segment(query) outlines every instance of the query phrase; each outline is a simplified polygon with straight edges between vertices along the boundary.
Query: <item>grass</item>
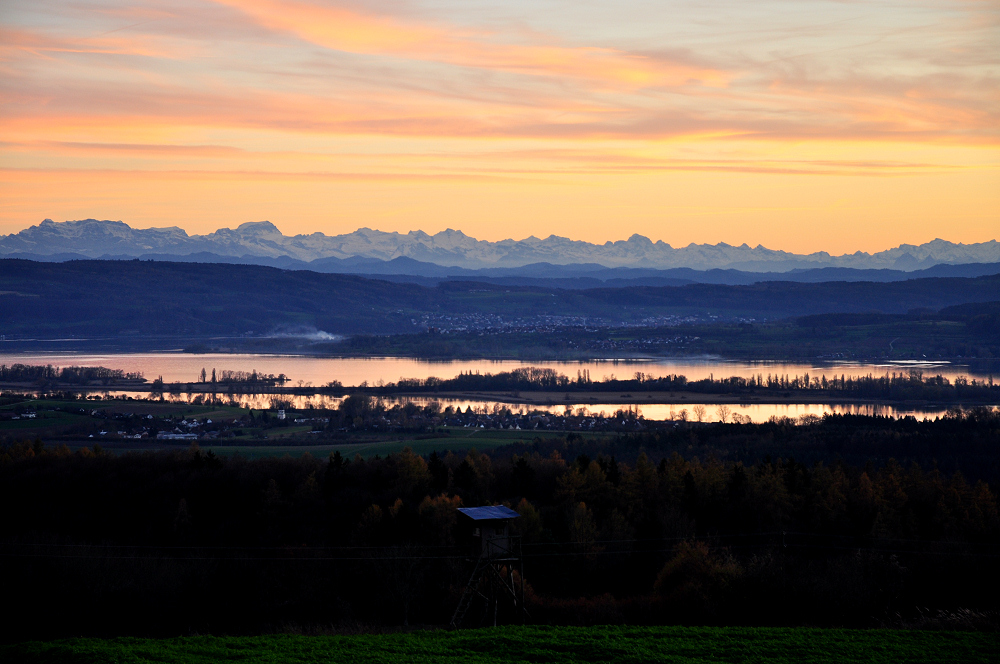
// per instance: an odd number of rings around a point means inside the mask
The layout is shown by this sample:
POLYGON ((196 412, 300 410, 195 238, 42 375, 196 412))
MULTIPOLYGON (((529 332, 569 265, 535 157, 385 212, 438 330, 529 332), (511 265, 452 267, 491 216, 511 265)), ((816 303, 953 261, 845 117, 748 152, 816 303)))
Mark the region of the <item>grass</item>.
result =
POLYGON ((933 662, 992 662, 1000 645, 997 633, 795 628, 581 627, 506 627, 502 628, 455 631, 427 631, 374 635, 328 636, 279 635, 251 637, 224 637, 204 636, 163 639, 120 638, 112 639, 79 638, 49 642, 29 642, 0 647, 0 660, 42 664, 60 662, 81 664, 100 663, 116 664, 233 662, 278 664, 333 662, 383 662, 432 663, 612 662, 739 663, 774 662, 821 663, 831 662, 902 663, 933 662))
POLYGON ((269 438, 275 439, 298 438, 303 438, 307 436, 312 429, 312 425, 304 425, 300 426, 291 426, 280 429, 269 430, 267 433, 269 438))
POLYGON ((85 420, 84 416, 76 414, 70 414, 58 412, 41 412, 33 419, 24 419, 0 422, 0 431, 45 430, 67 426, 85 420))
POLYGON ((236 418, 245 414, 248 409, 213 405, 207 406, 150 401, 88 401, 44 399, 30 399, 0 406, 0 411, 10 411, 18 407, 29 408, 38 412, 35 419, 8 420, 0 422, 0 432, 28 430, 49 433, 58 433, 71 425, 91 421, 90 413, 94 410, 112 413, 129 413, 139 415, 151 414, 164 416, 181 417, 196 416, 200 418, 236 418))
MULTIPOLYGON (((357 454, 367 458, 377 454, 384 455, 397 453, 408 447, 416 454, 426 454, 448 450, 464 450, 474 447, 479 450, 486 450, 517 442, 527 442, 537 436, 543 438, 558 437, 565 434, 560 432, 510 431, 448 427, 449 434, 438 437, 426 437, 402 436, 398 438, 352 442, 348 441, 335 443, 319 440, 314 444, 290 445, 246 445, 232 444, 222 445, 200 444, 203 451, 211 450, 218 455, 240 454, 245 457, 282 457, 286 455, 298 456, 307 452, 317 457, 325 457, 338 450, 348 459, 357 454)), ((268 436, 278 438, 269 431, 268 436)), ((584 437, 594 436, 588 433, 584 437)))

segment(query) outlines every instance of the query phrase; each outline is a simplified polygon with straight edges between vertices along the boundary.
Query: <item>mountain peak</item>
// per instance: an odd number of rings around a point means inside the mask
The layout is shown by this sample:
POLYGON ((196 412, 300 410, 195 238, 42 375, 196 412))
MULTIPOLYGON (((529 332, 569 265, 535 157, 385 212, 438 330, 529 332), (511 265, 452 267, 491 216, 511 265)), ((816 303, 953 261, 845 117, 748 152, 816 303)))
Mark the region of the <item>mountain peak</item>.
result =
POLYGON ((621 267, 714 269, 718 268, 760 272, 774 272, 823 267, 919 269, 942 263, 1000 263, 1000 243, 992 241, 962 245, 939 239, 920 245, 904 245, 872 254, 862 252, 833 256, 823 251, 804 255, 760 246, 692 243, 680 248, 633 233, 628 239, 596 244, 554 235, 541 239, 533 235, 523 240, 506 239, 496 242, 477 239, 453 228, 431 235, 419 230, 403 234, 364 228, 332 237, 319 232, 306 235, 286 236, 270 221, 246 222, 234 230, 226 228, 204 235, 189 235, 178 227, 135 229, 123 222, 91 219, 62 222, 46 219, 39 224, 0 238, 0 255, 52 255, 70 253, 94 258, 106 255, 123 256, 212 254, 223 257, 289 258, 305 262, 323 259, 363 259, 369 261, 390 261, 400 257, 441 266, 471 269, 489 267, 512 268, 541 263, 556 265, 599 265, 611 268, 621 267))
POLYGON ((437 237, 441 236, 446 237, 450 237, 467 238, 469 237, 460 230, 448 228, 435 234, 433 237, 437 237))
POLYGON ((241 224, 236 228, 236 232, 241 234, 268 235, 275 234, 282 235, 280 231, 274 224, 266 220, 255 222, 245 222, 241 224))

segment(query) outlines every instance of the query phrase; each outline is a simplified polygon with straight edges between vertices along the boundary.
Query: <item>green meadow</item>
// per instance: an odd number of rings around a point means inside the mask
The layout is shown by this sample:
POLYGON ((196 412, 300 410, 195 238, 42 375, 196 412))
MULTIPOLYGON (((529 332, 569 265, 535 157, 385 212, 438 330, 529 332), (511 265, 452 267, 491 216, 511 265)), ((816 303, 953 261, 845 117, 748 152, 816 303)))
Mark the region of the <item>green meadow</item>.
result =
POLYGON ((781 662, 810 663, 858 662, 896 664, 922 662, 993 662, 1000 647, 1000 637, 995 633, 947 631, 859 630, 799 628, 647 627, 510 627, 455 631, 417 631, 405 633, 338 636, 277 635, 250 637, 195 636, 166 639, 117 638, 113 639, 84 638, 0 646, 0 660, 29 663, 127 664, 236 662, 278 664, 333 662, 438 663, 614 662, 618 663, 675 662, 679 664, 781 662))

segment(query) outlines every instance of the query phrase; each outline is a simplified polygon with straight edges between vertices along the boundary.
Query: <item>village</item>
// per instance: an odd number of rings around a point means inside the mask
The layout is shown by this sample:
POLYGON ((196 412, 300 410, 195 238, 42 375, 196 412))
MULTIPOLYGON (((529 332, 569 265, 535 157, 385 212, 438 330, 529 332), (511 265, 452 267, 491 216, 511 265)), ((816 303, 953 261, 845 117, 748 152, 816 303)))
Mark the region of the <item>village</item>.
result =
POLYGON ((560 412, 524 408, 517 410, 499 405, 459 408, 438 402, 388 401, 364 395, 347 396, 336 408, 292 408, 290 403, 275 400, 275 408, 261 409, 247 408, 222 399, 199 399, 197 403, 180 400, 145 399, 122 395, 103 397, 96 395, 75 399, 75 395, 41 398, 29 394, 17 396, 7 393, 2 398, 9 403, 0 408, 0 431, 10 434, 43 431, 54 441, 88 443, 105 440, 192 441, 222 445, 269 441, 317 443, 349 439, 357 434, 422 435, 448 436, 452 430, 483 430, 521 432, 528 436, 533 432, 629 432, 671 428, 684 423, 697 425, 695 413, 677 412, 677 421, 646 420, 638 407, 594 414, 586 408, 567 408, 560 412))

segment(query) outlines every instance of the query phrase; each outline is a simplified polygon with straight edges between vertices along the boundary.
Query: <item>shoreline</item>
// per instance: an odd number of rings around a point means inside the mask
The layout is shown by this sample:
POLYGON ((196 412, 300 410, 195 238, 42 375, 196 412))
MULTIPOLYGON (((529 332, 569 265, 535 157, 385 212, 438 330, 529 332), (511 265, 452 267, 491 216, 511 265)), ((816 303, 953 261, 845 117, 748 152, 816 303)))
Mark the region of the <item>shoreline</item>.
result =
POLYGON ((261 356, 356 360, 401 359, 432 363, 483 361, 487 362, 626 363, 695 361, 774 364, 789 363, 850 363, 867 364, 901 362, 939 364, 998 363, 1000 358, 992 357, 944 356, 931 358, 911 356, 887 357, 883 354, 842 356, 825 356, 790 354, 777 357, 765 357, 747 354, 722 354, 715 352, 704 352, 660 354, 625 352, 617 353, 582 351, 555 353, 456 353, 445 355, 398 352, 339 352, 305 347, 301 344, 247 344, 242 346, 208 347, 203 350, 189 350, 192 344, 180 339, 163 339, 160 343, 150 344, 131 338, 109 338, 82 342, 74 339, 30 340, 7 339, 0 342, 0 365, 8 355, 45 355, 69 357, 86 354, 205 356, 261 356), (70 346, 60 348, 61 343, 70 346))
POLYGON ((827 393, 820 395, 784 396, 756 395, 716 394, 692 392, 593 392, 519 392, 470 392, 399 392, 388 395, 375 395, 395 398, 412 397, 421 398, 478 401, 494 401, 538 406, 604 404, 610 403, 634 405, 674 405, 683 406, 692 404, 719 405, 787 405, 799 404, 822 405, 897 405, 918 408, 961 405, 998 405, 990 401, 971 401, 890 400, 835 397, 827 393))

